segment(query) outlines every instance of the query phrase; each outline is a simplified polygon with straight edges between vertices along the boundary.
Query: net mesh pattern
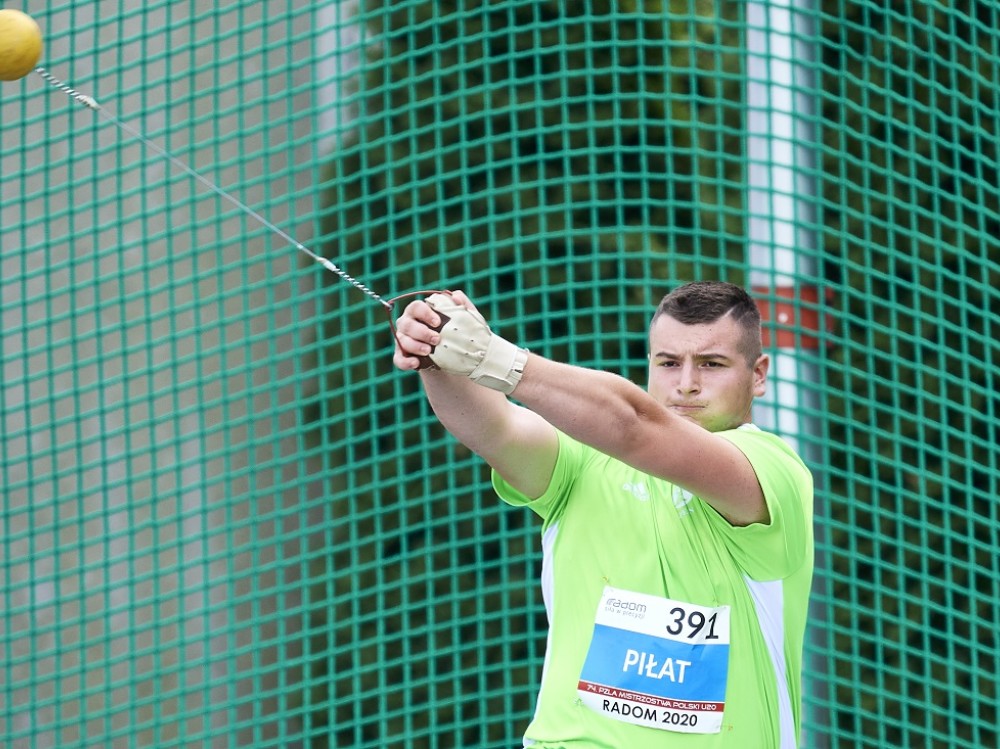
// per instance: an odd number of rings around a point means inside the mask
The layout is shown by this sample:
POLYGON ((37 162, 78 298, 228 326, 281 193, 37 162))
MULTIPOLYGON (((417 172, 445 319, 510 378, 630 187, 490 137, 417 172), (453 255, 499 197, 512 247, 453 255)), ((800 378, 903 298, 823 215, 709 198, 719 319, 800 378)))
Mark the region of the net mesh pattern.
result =
MULTIPOLYGON (((544 355, 646 381, 646 325, 659 298, 681 281, 718 278, 755 287, 767 313, 768 350, 779 364, 760 417, 799 448, 816 475, 817 566, 804 673, 803 747, 996 747, 1000 564, 997 509, 1000 234, 997 155, 1000 9, 985 0, 954 4, 847 0, 792 4, 692 2, 438 2, 224 3, 108 1, 27 7, 45 32, 44 68, 385 298, 420 289, 465 289, 500 333, 544 355)), ((546 647, 538 519, 495 499, 486 465, 444 432, 423 400, 417 377, 393 370, 386 310, 103 116, 33 75, 0 85, 0 430, 0 745, 12 747, 515 747, 531 716, 546 647)))

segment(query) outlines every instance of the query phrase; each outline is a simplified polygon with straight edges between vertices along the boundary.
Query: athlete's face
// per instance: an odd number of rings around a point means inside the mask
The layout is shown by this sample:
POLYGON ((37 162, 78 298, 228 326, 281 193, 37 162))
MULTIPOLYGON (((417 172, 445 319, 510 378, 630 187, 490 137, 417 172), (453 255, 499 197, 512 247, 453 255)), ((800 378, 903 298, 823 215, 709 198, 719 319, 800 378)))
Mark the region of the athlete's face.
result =
POLYGON ((661 315, 651 327, 648 391, 659 402, 680 415, 713 432, 733 428, 750 421, 752 400, 764 394, 768 359, 764 354, 750 366, 740 348, 742 330, 728 315, 710 324, 686 325, 666 315, 661 315))

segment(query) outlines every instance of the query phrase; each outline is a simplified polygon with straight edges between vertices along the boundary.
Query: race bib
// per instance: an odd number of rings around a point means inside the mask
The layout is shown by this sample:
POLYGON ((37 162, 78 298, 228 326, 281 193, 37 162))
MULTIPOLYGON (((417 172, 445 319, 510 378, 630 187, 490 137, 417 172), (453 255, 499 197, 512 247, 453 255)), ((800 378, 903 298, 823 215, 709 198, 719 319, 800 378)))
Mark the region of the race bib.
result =
POLYGON ((592 639, 578 684, 578 692, 584 704, 607 717, 659 729, 689 733, 718 733, 721 729, 724 708, 730 641, 730 606, 711 608, 688 603, 609 587, 605 589, 597 611, 592 639))

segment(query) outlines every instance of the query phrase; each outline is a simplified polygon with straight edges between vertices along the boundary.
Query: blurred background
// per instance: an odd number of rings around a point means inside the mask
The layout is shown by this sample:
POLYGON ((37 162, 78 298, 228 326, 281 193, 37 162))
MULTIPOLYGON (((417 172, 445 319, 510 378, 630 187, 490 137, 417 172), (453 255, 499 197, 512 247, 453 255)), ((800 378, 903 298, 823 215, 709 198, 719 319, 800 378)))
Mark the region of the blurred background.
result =
POLYGON ((113 123, 117 117, 384 297, 427 288, 464 288, 503 335, 547 356, 645 381, 645 326, 660 297, 682 281, 716 277, 755 288, 764 311, 775 380, 754 418, 798 447, 816 475, 817 568, 806 657, 803 747, 996 747, 1000 557, 998 553, 1000 244, 997 136, 1000 107, 1000 10, 995 2, 643 0, 629 2, 517 0, 215 2, 5 2, 33 15, 46 36, 42 67, 100 103, 108 117, 77 103, 36 75, 0 86, 0 745, 7 747, 509 747, 517 745, 533 709, 547 634, 538 578, 541 554, 537 519, 494 498, 485 466, 438 427, 413 376, 393 371, 387 311, 113 123))

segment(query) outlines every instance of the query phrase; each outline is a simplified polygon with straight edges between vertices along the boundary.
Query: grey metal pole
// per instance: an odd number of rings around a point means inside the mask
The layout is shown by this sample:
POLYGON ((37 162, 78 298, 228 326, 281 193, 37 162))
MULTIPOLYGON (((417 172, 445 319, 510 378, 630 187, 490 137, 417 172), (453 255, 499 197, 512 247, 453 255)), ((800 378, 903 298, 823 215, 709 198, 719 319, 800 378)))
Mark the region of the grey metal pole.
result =
MULTIPOLYGON (((816 281, 817 251, 814 211, 816 188, 812 175, 815 143, 813 127, 814 89, 809 63, 813 57, 810 28, 812 0, 751 0, 747 5, 747 133, 749 233, 749 280, 760 301, 769 332, 764 343, 771 358, 768 393, 754 405, 755 423, 784 437, 814 470, 819 463, 816 383, 818 379, 817 351, 820 339, 807 333, 816 332, 818 293, 816 281)), ((827 664, 822 656, 825 623, 821 523, 817 523, 817 571, 807 636, 802 747, 825 749, 829 740, 821 729, 829 725, 827 707, 827 664)), ((822 476, 816 476, 817 489, 821 489, 822 476)))

